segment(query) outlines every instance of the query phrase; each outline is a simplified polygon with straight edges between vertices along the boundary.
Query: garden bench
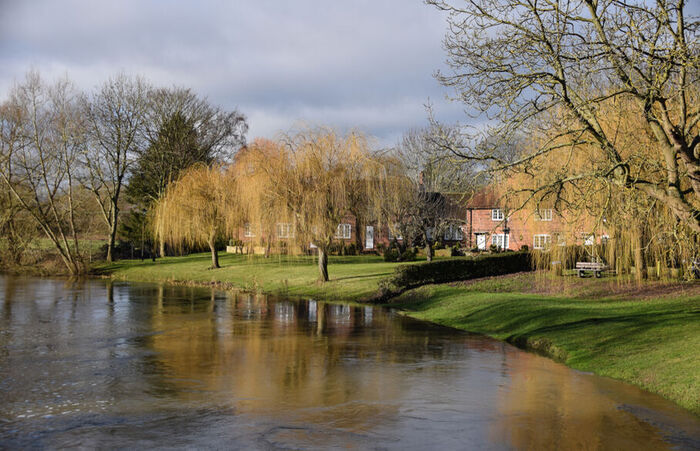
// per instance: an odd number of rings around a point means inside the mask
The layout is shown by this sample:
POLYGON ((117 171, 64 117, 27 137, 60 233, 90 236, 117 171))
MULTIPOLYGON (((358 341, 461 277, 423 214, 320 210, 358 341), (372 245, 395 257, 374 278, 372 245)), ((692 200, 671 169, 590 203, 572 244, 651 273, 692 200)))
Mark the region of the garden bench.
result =
POLYGON ((594 272, 596 278, 600 278, 602 276, 602 272, 607 270, 608 268, 606 264, 598 262, 576 262, 576 268, 579 277, 584 277, 586 271, 590 271, 594 272))

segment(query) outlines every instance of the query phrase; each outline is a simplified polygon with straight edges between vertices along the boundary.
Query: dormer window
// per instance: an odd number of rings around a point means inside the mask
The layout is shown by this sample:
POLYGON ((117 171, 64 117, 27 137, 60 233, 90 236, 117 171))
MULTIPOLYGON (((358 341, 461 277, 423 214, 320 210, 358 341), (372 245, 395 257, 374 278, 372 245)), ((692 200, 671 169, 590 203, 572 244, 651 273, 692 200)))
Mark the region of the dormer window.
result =
POLYGON ((500 209, 492 209, 491 216, 492 214, 492 221, 502 221, 504 218, 503 211, 500 209))

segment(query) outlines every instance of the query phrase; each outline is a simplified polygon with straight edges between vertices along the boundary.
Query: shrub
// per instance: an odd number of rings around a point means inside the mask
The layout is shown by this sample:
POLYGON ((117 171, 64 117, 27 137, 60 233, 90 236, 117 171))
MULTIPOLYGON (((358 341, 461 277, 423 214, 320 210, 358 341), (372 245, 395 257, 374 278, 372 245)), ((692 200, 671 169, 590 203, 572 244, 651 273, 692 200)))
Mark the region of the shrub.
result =
POLYGON ((391 247, 385 251, 383 257, 384 257, 384 261, 389 262, 394 262, 398 261, 401 255, 398 249, 396 248, 391 247))
POLYGON ((400 256, 400 261, 405 262, 411 261, 415 261, 418 253, 418 250, 414 248, 407 248, 400 256))
POLYGON ((464 256, 464 253, 461 248, 457 245, 451 247, 451 256, 453 257, 464 256))
POLYGON ((408 265, 401 265, 395 269, 394 274, 382 282, 382 291, 399 292, 406 289, 428 284, 443 283, 489 276, 493 276, 532 270, 530 254, 526 252, 512 252, 480 256, 459 258, 408 265))

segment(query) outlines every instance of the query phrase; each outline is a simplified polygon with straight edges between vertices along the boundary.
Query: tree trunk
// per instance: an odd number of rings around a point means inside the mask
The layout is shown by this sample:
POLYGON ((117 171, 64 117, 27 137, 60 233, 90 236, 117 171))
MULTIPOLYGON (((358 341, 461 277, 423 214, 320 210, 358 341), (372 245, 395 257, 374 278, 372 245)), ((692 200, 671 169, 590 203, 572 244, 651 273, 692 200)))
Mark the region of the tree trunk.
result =
POLYGON ((159 240, 159 254, 161 258, 164 258, 166 255, 166 248, 164 240, 161 237, 159 240))
POLYGON ((362 251, 363 247, 362 230, 362 224, 360 219, 359 216, 356 216, 355 229, 355 238, 356 246, 358 254, 362 251))
POLYGON ((118 209, 114 205, 112 216, 111 218, 110 231, 107 252, 107 262, 114 262, 114 252, 116 236, 117 229, 117 225, 118 209))
POLYGON ((426 246, 426 253, 427 261, 430 262, 433 260, 434 252, 433 254, 432 242, 431 244, 428 240, 426 246))
POLYGON ((218 255, 215 244, 215 236, 211 235, 208 242, 211 251, 212 263, 212 269, 219 268, 220 268, 218 259, 218 255))
POLYGON ((329 280, 327 266, 327 254, 325 250, 320 247, 318 249, 318 257, 319 279, 320 282, 326 282, 329 280))
POLYGON ((635 276, 636 280, 640 281, 646 277, 645 265, 643 255, 641 234, 638 234, 634 244, 635 245, 634 254, 635 272, 635 276))

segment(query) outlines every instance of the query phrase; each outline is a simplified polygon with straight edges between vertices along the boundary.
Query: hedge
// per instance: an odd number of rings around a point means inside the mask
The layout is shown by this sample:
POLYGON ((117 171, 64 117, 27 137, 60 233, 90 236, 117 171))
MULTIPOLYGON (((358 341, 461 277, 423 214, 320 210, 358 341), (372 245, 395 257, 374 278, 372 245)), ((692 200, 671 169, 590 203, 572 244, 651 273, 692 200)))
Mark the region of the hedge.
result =
POLYGON ((530 252, 509 252, 485 255, 475 257, 453 258, 445 260, 398 266, 393 275, 382 282, 382 289, 386 292, 396 293, 407 289, 429 284, 443 283, 476 278, 501 275, 532 270, 530 252))

